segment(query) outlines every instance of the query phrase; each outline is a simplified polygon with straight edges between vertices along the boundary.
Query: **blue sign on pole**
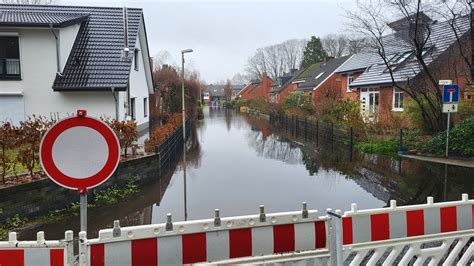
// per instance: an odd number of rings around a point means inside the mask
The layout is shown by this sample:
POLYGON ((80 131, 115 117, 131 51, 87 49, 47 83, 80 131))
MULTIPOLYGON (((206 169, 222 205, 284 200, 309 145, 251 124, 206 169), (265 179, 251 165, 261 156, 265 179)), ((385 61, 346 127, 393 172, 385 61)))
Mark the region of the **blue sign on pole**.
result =
POLYGON ((443 99, 443 103, 457 103, 459 100, 459 85, 444 85, 443 99))

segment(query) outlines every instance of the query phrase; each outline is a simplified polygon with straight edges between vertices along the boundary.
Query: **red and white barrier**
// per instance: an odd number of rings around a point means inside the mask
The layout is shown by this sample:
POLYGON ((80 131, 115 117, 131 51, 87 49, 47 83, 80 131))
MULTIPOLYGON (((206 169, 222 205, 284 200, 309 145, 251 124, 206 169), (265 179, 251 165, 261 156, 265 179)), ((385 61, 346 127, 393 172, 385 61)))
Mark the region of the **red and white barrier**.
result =
POLYGON ((265 215, 264 222, 259 215, 230 218, 223 218, 217 227, 214 220, 207 220, 173 223, 173 230, 166 230, 166 224, 121 228, 119 236, 113 237, 113 229, 101 230, 98 239, 89 240, 87 254, 90 259, 90 266, 115 265, 120 264, 125 265, 176 265, 192 263, 220 261, 229 259, 306 251, 326 248, 326 238, 327 232, 326 219, 319 217, 317 211, 309 211, 305 219, 303 212, 272 214, 265 215))
POLYGON ((72 231, 67 231, 65 234, 65 240, 57 241, 45 241, 43 232, 38 232, 37 237, 37 241, 17 241, 16 237, 16 233, 13 232, 9 234, 9 241, 0 242, 0 265, 13 266, 55 266, 72 265, 73 247, 72 241, 73 239, 73 235, 72 231))
POLYGON ((353 204, 351 211, 345 213, 342 219, 343 243, 345 245, 368 242, 435 234, 465 230, 474 229, 474 200, 468 200, 468 194, 463 194, 461 201, 457 201, 440 203, 433 203, 433 198, 429 196, 427 204, 397 207, 395 201, 391 201, 391 206, 388 208, 365 210, 357 211, 357 205, 353 204))
MULTIPOLYGON (((258 215, 224 218, 220 218, 217 209, 215 219, 172 223, 170 214, 166 223, 120 228, 118 221, 114 222, 114 228, 101 230, 97 239, 87 239, 85 232, 79 232, 79 265, 103 266, 114 265, 175 265, 201 263, 262 264, 271 263, 280 264, 293 263, 317 265, 360 265, 378 265, 407 264, 415 260, 414 265, 433 265, 437 264, 450 265, 464 265, 474 261, 474 244, 471 240, 474 236, 474 200, 469 200, 468 195, 463 194, 461 201, 433 203, 433 198, 429 197, 427 204, 397 207, 395 201, 391 201, 391 207, 368 210, 357 210, 357 205, 353 204, 352 209, 344 214, 337 209, 334 213, 328 208, 326 216, 319 216, 317 211, 308 211, 303 203, 303 211, 272 214, 265 214, 262 206, 258 215)), ((10 233, 9 241, 0 243, 0 265, 46 265, 74 265, 72 245, 72 231, 67 231, 63 241, 45 241, 43 232, 38 232, 37 241, 17 241, 15 233, 10 233)))

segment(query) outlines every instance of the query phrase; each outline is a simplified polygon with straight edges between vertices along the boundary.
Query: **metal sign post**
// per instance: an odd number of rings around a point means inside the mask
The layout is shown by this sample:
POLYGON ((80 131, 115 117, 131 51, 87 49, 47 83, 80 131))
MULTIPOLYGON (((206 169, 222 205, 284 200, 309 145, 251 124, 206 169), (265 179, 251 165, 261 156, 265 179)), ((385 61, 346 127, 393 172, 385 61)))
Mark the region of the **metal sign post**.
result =
POLYGON ((446 140, 445 157, 447 158, 449 154, 449 137, 450 125, 451 113, 454 113, 458 111, 459 91, 459 85, 455 85, 447 84, 446 85, 447 81, 444 85, 440 80, 440 85, 443 85, 443 113, 447 113, 447 121, 446 140))
POLYGON ((77 110, 77 116, 64 119, 53 125, 44 135, 40 145, 40 162, 43 169, 49 178, 60 186, 70 189, 77 190, 80 196, 80 219, 81 231, 87 232, 87 190, 103 183, 114 173, 118 165, 120 157, 120 147, 118 139, 113 130, 105 123, 95 118, 87 117, 87 111, 83 110, 77 110))
POLYGON ((87 232, 87 204, 88 206, 87 197, 87 190, 85 190, 80 192, 80 230, 84 232, 87 232))

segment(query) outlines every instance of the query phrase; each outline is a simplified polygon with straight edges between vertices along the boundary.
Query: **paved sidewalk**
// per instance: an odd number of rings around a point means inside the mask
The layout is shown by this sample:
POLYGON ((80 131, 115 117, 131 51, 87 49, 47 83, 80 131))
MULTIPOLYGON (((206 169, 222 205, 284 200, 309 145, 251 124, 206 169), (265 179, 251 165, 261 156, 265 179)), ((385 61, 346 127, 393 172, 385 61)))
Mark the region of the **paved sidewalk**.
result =
POLYGON ((433 157, 414 155, 400 155, 404 158, 414 159, 419 160, 437 163, 444 164, 459 166, 466 167, 474 168, 474 160, 467 160, 457 159, 443 158, 433 157))

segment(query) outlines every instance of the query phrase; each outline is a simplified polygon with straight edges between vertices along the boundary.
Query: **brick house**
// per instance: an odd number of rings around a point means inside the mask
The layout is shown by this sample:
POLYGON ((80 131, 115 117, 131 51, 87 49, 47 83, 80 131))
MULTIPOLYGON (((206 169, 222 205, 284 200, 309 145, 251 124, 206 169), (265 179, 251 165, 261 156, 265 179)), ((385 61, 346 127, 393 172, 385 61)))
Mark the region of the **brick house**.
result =
POLYGON ((276 82, 273 83, 272 89, 269 93, 269 97, 270 103, 275 104, 282 104, 287 95, 292 92, 296 90, 296 84, 292 83, 292 82, 302 71, 296 70, 298 69, 291 69, 290 72, 286 73, 280 77, 278 77, 276 82))
POLYGON ((272 87, 273 83, 273 82, 267 74, 265 71, 262 75, 262 79, 260 80, 254 80, 249 83, 243 90, 238 93, 238 97, 241 99, 246 100, 252 100, 256 99, 261 98, 265 99, 265 101, 269 101, 269 93, 272 87))
POLYGON ((341 87, 339 84, 341 81, 336 74, 336 72, 351 56, 343 56, 345 57, 335 58, 327 57, 324 62, 320 64, 303 83, 299 83, 299 85, 295 92, 312 95, 313 100, 320 100, 327 97, 340 97, 342 94, 339 88, 341 87))
MULTIPOLYGON (((403 113, 407 94, 393 86, 391 74, 382 59, 377 53, 366 50, 353 56, 337 71, 337 75, 341 81, 340 86, 344 98, 353 98, 361 101, 361 113, 366 121, 388 121, 397 113, 403 113)), ((426 26, 430 28, 430 35, 423 56, 428 67, 432 69, 438 79, 450 79, 461 86, 461 92, 470 80, 470 74, 466 64, 460 61, 456 35, 449 25, 450 21, 434 21, 428 20, 426 26)), ((404 86, 409 82, 422 80, 425 75, 415 57, 414 50, 408 40, 407 27, 399 27, 402 23, 399 21, 389 24, 395 33, 384 36, 385 50, 386 56, 391 64, 394 82, 399 86, 404 86)), ((455 19, 457 35, 462 42, 468 39, 470 23, 469 17, 465 16, 455 19)))

